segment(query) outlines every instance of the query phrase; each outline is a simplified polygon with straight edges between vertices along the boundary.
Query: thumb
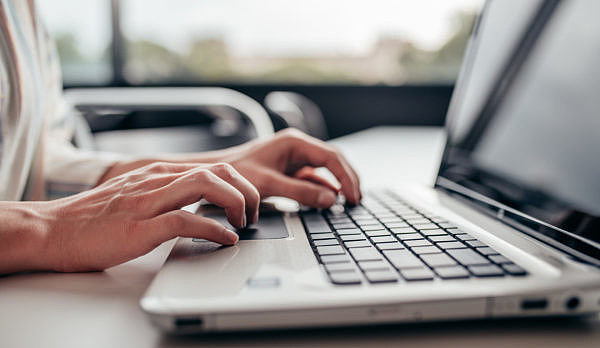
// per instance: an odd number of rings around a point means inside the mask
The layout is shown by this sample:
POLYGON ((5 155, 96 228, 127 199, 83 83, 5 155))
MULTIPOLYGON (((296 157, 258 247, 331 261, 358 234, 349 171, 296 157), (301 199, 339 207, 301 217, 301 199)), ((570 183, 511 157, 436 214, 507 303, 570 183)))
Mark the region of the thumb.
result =
POLYGON ((270 180, 269 189, 266 196, 284 196, 295 200, 302 204, 319 208, 329 208, 336 202, 336 193, 328 187, 311 182, 294 178, 279 173, 275 173, 269 178, 270 180))

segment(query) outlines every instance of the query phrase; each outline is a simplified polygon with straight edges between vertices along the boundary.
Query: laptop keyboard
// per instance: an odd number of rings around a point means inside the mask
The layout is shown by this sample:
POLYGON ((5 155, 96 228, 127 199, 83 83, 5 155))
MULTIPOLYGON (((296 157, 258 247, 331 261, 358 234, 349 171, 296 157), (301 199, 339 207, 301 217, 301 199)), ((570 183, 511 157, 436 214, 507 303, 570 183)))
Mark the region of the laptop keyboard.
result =
POLYGON ((436 279, 458 279, 513 276, 523 276, 528 273, 515 263, 445 219, 410 206, 393 193, 383 192, 367 195, 358 206, 318 211, 302 212, 301 216, 315 255, 326 271, 332 283, 340 285, 349 285, 365 283, 380 283, 424 281, 432 281, 436 279))

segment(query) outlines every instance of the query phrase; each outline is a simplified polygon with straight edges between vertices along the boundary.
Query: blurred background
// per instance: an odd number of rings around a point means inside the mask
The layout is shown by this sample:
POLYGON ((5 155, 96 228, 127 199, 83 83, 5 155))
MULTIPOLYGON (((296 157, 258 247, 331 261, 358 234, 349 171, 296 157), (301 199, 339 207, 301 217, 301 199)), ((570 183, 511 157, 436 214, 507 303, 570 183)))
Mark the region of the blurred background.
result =
MULTIPOLYGON (((263 103, 265 95, 273 91, 293 91, 309 98, 322 110, 330 138, 378 125, 443 125, 445 112, 461 62, 464 48, 483 0, 426 0, 414 1, 392 0, 144 0, 37 0, 43 18, 56 41, 60 56, 65 87, 124 86, 224 86, 238 90, 263 103)), ((145 117, 143 122, 122 121, 106 126, 92 125, 93 131, 134 127, 153 127, 152 117, 145 117)))

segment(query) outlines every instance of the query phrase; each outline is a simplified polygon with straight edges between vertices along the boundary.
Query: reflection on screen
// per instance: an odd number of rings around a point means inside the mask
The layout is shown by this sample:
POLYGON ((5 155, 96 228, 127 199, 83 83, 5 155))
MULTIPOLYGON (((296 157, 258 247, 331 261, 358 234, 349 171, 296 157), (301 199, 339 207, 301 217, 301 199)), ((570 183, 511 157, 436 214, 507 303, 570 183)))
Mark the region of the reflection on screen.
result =
POLYGON ((535 45, 496 113, 475 138, 477 143, 466 146, 452 138, 440 175, 529 215, 566 230, 596 241, 600 239, 600 145, 600 63, 600 22, 596 18, 600 10, 600 1, 563 1, 535 45))

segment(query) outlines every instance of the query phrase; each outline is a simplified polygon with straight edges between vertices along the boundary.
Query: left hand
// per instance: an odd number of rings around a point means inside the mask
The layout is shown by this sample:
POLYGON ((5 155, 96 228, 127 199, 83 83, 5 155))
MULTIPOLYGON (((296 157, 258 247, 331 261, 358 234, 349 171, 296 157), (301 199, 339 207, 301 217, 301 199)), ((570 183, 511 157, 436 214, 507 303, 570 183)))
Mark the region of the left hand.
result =
MULTIPOLYGON (((256 140, 227 149, 204 153, 172 155, 158 159, 144 159, 128 162, 120 162, 110 167, 100 180, 99 184, 111 178, 157 161, 200 165, 208 163, 226 162, 230 164, 253 185, 257 188, 262 198, 273 196, 282 196, 291 198, 305 205, 321 208, 328 208, 334 204, 339 189, 323 178, 315 174, 314 168, 325 167, 330 170, 340 183, 342 192, 350 203, 357 204, 362 197, 358 176, 341 153, 334 147, 322 141, 309 136, 295 129, 286 129, 275 134, 273 138, 266 140, 256 140)), ((250 220, 255 223, 257 215, 250 220)))
POLYGON ((231 149, 219 160, 229 163, 258 189, 262 197, 275 196, 283 196, 294 199, 305 205, 322 208, 327 208, 335 203, 337 189, 326 180, 313 173, 315 167, 325 167, 333 173, 341 185, 341 190, 349 203, 357 204, 361 198, 360 184, 358 176, 341 153, 334 147, 324 142, 309 136, 295 129, 287 129, 277 133, 272 139, 260 141, 254 141, 231 149))

